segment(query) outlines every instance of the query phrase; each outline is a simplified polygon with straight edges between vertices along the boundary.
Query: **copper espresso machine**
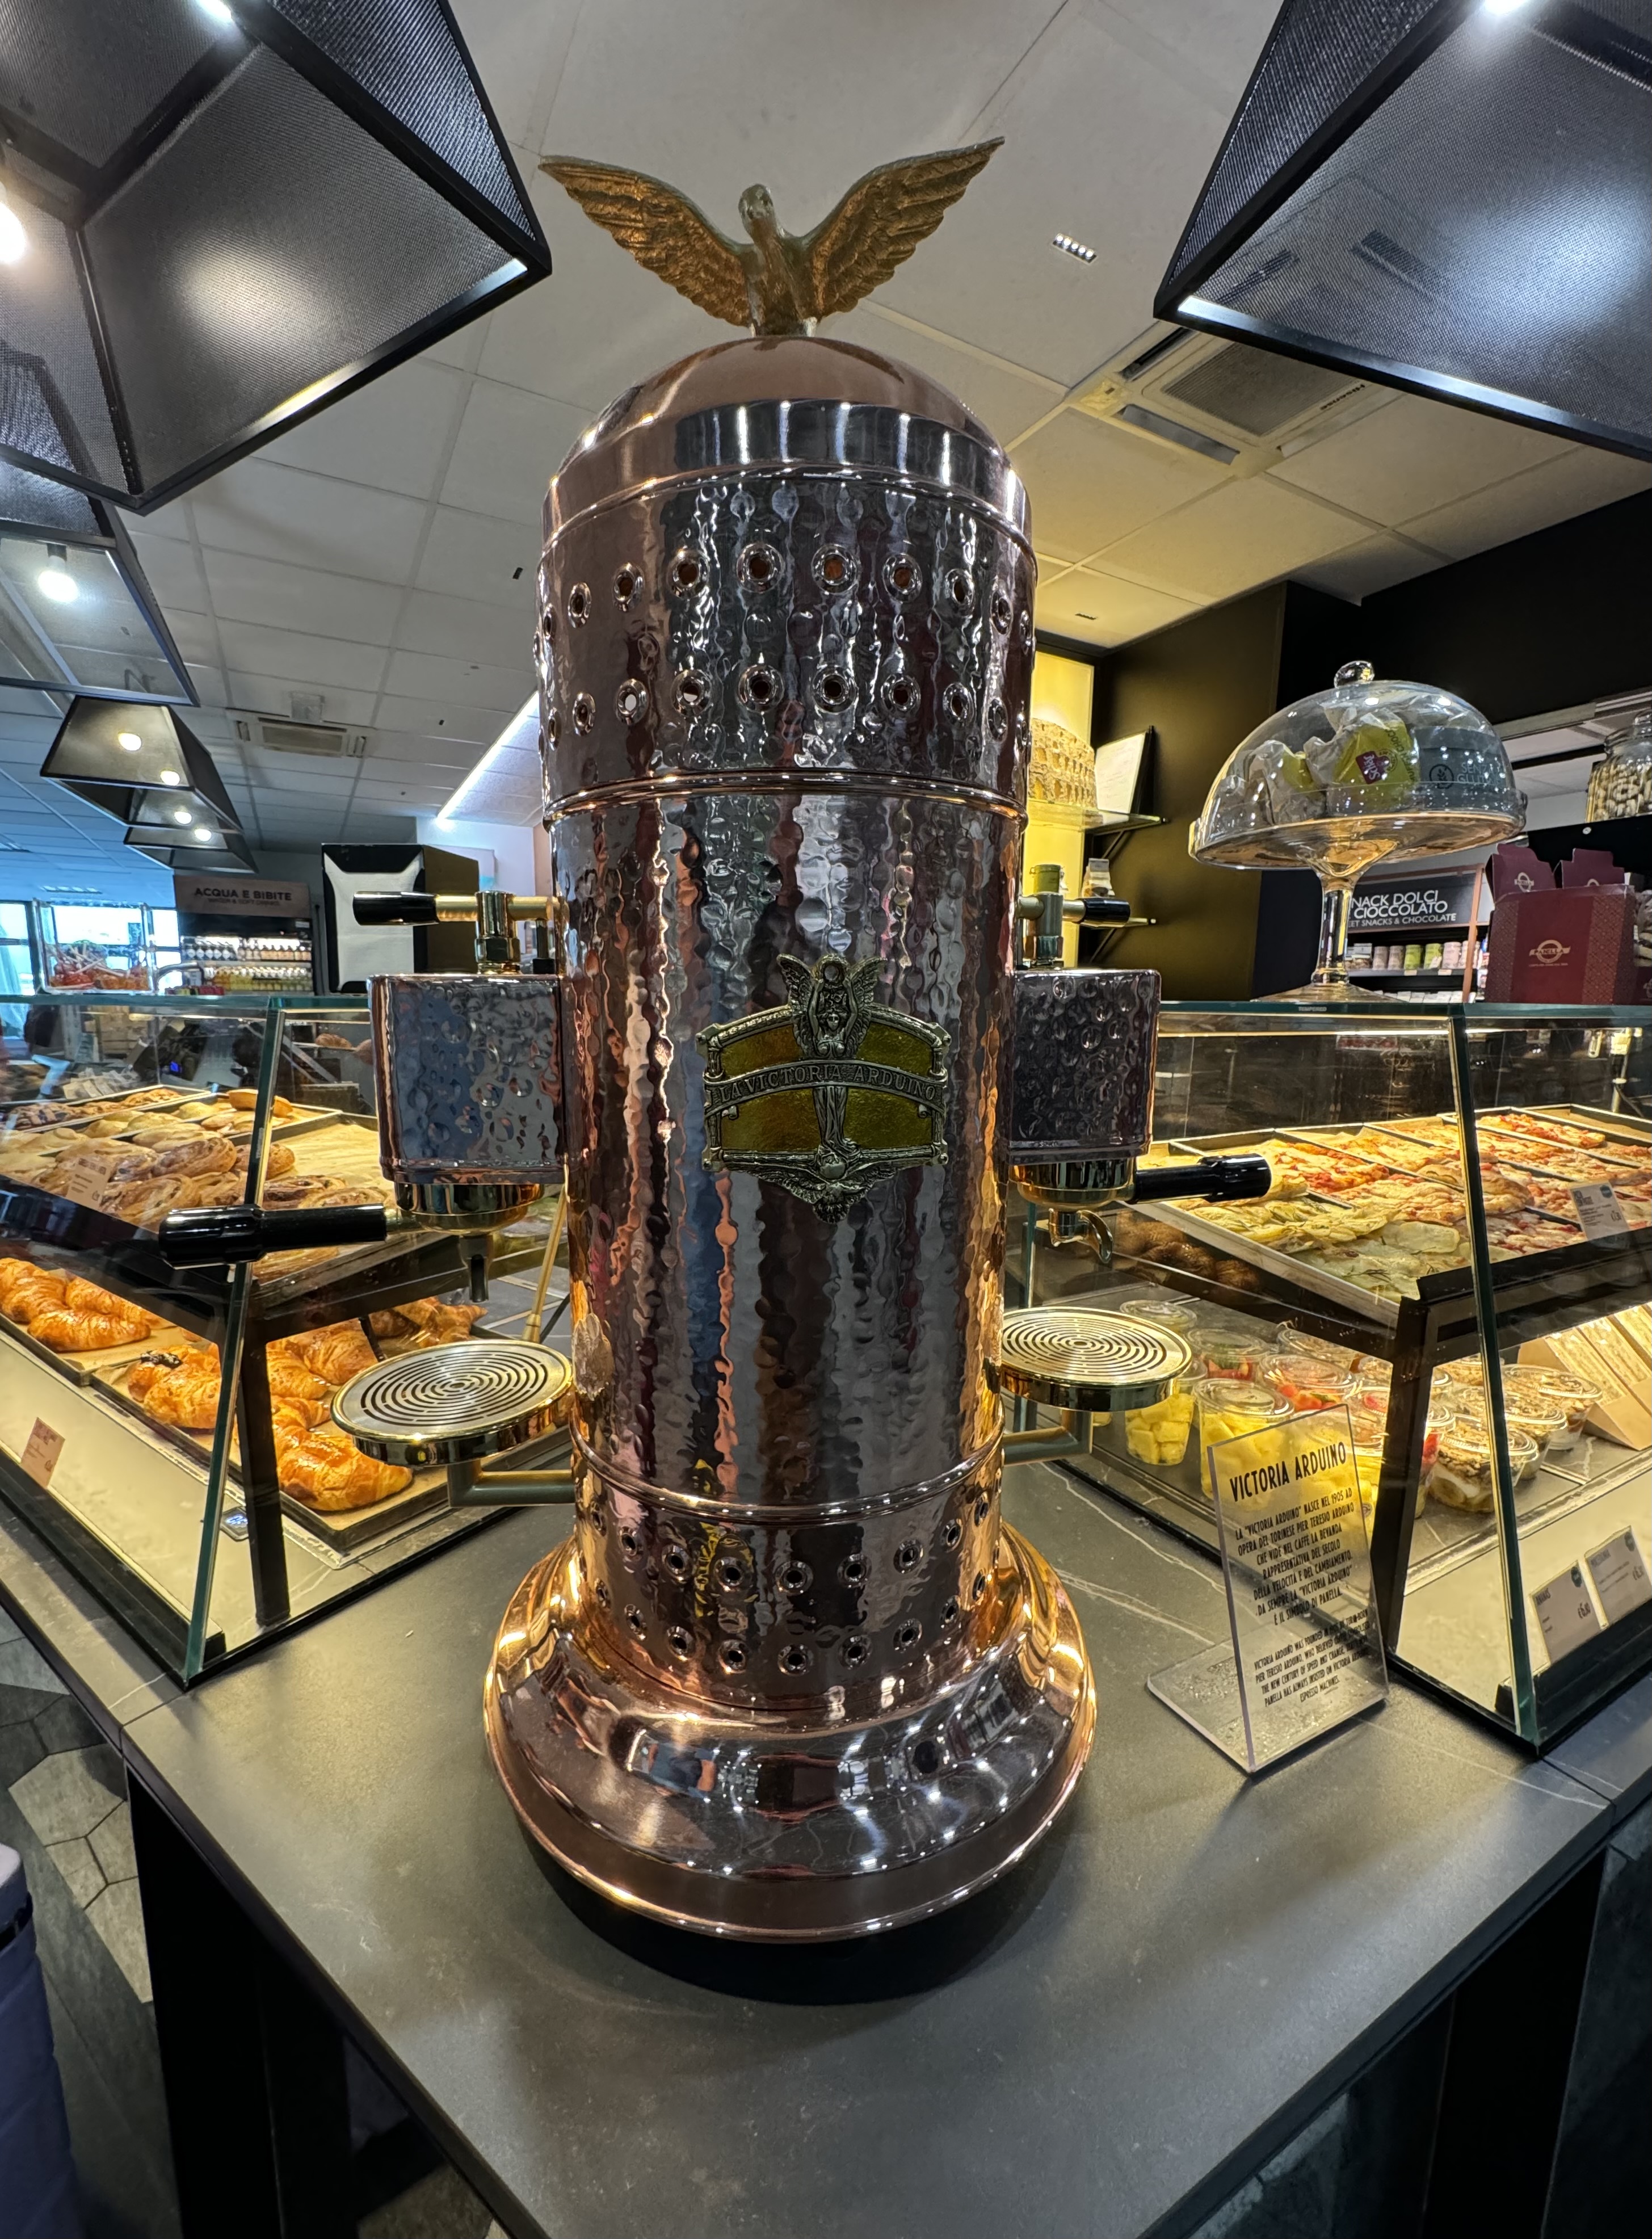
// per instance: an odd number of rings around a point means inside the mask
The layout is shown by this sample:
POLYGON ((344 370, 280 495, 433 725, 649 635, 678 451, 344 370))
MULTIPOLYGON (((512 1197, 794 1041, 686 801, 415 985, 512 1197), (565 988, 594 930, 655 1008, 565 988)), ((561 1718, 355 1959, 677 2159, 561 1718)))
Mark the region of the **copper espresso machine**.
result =
MULTIPOLYGON (((621 1903, 693 1930, 772 1940, 859 1935, 933 1913, 992 1880, 1035 1843, 1072 1790, 1091 1744, 1096 1698, 1078 1621, 1052 1571, 999 1514, 1004 1464, 1089 1449, 1092 1412, 1161 1398, 1188 1357, 1174 1332, 1098 1313, 999 1312, 1007 1186, 1056 1213, 1152 1195, 1254 1195, 1268 1186, 1255 1159, 1135 1174, 1151 1137, 1158 975, 1061 968, 1063 921, 1124 906, 1069 900, 1047 873, 1019 897, 1035 572, 1023 488, 985 428, 937 383, 862 348, 793 336, 730 342, 662 372, 618 400, 563 462, 547 497, 537 639, 552 893, 544 898, 393 896, 357 902, 364 919, 481 913, 475 979, 395 977, 373 983, 382 1154, 404 1219, 484 1232, 514 1218, 565 1161, 573 1363, 530 1345, 476 1341, 389 1360, 344 1389, 335 1413, 369 1453, 448 1464, 455 1501, 571 1500, 573 1531, 523 1579, 506 1613, 485 1684, 487 1736, 521 1817, 565 1867, 621 1903), (571 1466, 504 1472, 496 1457, 546 1430, 572 1375, 571 1466), (1068 1410, 1063 1427, 1005 1432, 1000 1393, 1068 1410), (539 931, 537 970, 518 970, 520 920, 539 931)), ((383 1213, 178 1215, 166 1224, 175 1257, 224 1259, 384 1226, 383 1213)))

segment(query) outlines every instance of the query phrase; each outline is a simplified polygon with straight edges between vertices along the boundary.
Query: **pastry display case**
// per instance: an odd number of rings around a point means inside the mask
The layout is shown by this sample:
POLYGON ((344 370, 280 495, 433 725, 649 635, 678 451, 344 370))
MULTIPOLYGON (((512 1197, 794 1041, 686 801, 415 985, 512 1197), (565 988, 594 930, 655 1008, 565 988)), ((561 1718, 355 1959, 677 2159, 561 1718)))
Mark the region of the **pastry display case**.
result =
POLYGON ((395 1219, 380 1239, 274 1252, 252 1266, 176 1268, 160 1254, 156 1231, 166 1213, 195 1207, 366 1208, 386 1226, 368 1011, 353 1000, 134 997, 120 1007, 121 1066, 108 1065, 96 1017, 108 997, 62 996, 59 1044, 84 1054, 79 1073, 10 1076, 34 1093, 0 1107, 0 1492, 173 1670, 187 1679, 486 1518, 488 1509, 454 1504, 444 1470, 389 1465, 362 1452, 330 1419, 335 1392, 374 1361, 462 1338, 518 1337, 554 1322, 567 1283, 553 1266, 560 1231, 554 1199, 525 1204, 514 1224, 485 1234, 395 1219))
POLYGON ((1208 1548, 1217 1535, 1202 1464, 1204 1445, 1317 1407, 1348 1409, 1385 1643, 1397 1666, 1541 1748, 1652 1658, 1652 1014, 1642 1009, 1533 1009, 1489 1005, 1363 1008, 1344 1000, 1322 1011, 1297 1003, 1163 1007, 1151 1164, 1243 1150, 1268 1159, 1273 1184, 1265 1199, 1225 1204, 1154 1203, 1080 1217, 1038 1210, 1011 1248, 1022 1299, 1103 1307, 1170 1326, 1191 1346, 1191 1371, 1154 1405, 1097 1418, 1090 1452, 1068 1465, 1208 1548))

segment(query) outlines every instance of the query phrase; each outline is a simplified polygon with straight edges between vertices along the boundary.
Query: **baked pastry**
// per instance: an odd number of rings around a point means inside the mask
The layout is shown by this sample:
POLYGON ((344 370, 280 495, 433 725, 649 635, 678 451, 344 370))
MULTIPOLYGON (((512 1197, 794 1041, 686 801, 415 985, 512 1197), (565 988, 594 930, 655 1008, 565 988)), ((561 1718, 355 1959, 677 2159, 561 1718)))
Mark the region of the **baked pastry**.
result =
POLYGON ((169 1174, 209 1176, 230 1171, 235 1166, 235 1153, 230 1145, 219 1138, 192 1132, 189 1140, 161 1150, 155 1159, 153 1171, 157 1178, 169 1174))
POLYGON ((151 1318, 135 1319, 56 1306, 34 1313, 27 1324, 30 1335, 56 1352, 75 1352, 99 1350, 138 1341, 150 1333, 155 1325, 151 1318))
POLYGON ((296 1359, 276 1355, 273 1345, 267 1353, 267 1374, 272 1396, 309 1403, 325 1403, 329 1388, 326 1382, 296 1359))
POLYGON ((0 1260, 0 1311, 12 1320, 26 1324, 31 1312, 63 1304, 69 1278, 17 1257, 0 1260))
POLYGON ((300 1437, 277 1439, 279 1478, 282 1489, 295 1492, 309 1505, 322 1511, 342 1511, 370 1505, 406 1490, 412 1482, 412 1472, 404 1467, 377 1462, 361 1453, 347 1434, 336 1429, 316 1428, 300 1437))
POLYGON ((359 1322, 346 1321, 278 1341, 282 1350, 329 1385, 340 1385, 377 1363, 378 1357, 359 1322))

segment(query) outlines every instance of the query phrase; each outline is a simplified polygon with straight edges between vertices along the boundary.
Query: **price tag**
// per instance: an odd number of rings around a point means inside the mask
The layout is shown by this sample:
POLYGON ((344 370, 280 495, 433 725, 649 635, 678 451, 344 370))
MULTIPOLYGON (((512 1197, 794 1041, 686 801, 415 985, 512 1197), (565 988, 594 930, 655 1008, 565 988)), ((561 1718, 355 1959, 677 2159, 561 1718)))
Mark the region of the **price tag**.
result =
POLYGON ((1570 1192, 1578 1221, 1587 1239, 1615 1239, 1629 1233, 1629 1224, 1623 1208, 1611 1184, 1589 1183, 1571 1186, 1570 1192))
POLYGON ((63 1436, 40 1418, 36 1418, 21 1458, 23 1469, 44 1488, 48 1487, 64 1443, 63 1436))
POLYGON ((1587 1554, 1585 1559, 1600 1603, 1609 1625, 1652 1598, 1652 1581, 1633 1529, 1629 1528, 1587 1554))
POLYGON ((1582 1574, 1582 1565, 1576 1565, 1533 1593, 1531 1598, 1552 1663, 1556 1663, 1602 1629, 1582 1574))

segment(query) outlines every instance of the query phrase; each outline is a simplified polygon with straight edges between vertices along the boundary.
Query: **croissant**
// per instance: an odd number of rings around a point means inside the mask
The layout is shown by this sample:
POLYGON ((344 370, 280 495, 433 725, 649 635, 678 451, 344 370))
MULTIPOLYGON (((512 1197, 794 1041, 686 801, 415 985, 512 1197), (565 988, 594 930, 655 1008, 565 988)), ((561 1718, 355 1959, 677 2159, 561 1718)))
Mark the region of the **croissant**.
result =
POLYGON ((213 1175, 231 1171, 236 1162, 232 1147, 217 1137, 196 1133, 191 1139, 160 1152, 154 1162, 155 1175, 213 1175))
POLYGON ((141 1400, 157 1383, 177 1369, 189 1356, 172 1352, 157 1352, 143 1356, 126 1372, 125 1385, 129 1395, 141 1400))
POLYGON ((147 1319, 138 1321, 106 1314, 75 1312, 59 1306, 33 1314, 27 1325, 30 1335, 53 1350, 66 1352, 97 1350, 134 1342, 149 1334, 153 1324, 147 1319))
POLYGON ((317 1429, 301 1438, 278 1441, 279 1478, 282 1488, 295 1492, 320 1511, 337 1511, 367 1505, 408 1489, 413 1473, 404 1467, 376 1462, 362 1454, 342 1432, 317 1429))
POLYGON ((73 1277, 67 1283, 63 1303, 70 1310, 114 1316, 140 1321, 143 1325, 143 1333, 146 1334, 160 1325, 160 1318, 79 1277, 73 1277))
POLYGON ((272 1399, 270 1418, 278 1449, 283 1439, 306 1436, 312 1428, 328 1423, 329 1413, 326 1400, 291 1397, 272 1399))
POLYGON ((267 1362, 268 1379, 271 1393, 284 1399, 309 1402, 324 1401, 329 1387, 321 1378, 294 1359, 275 1357, 275 1349, 271 1346, 267 1362))
POLYGON ((375 1364, 378 1357, 359 1324, 352 1321, 335 1324, 282 1341, 287 1353, 330 1385, 341 1384, 375 1364))
POLYGON ((406 1308, 375 1311, 368 1315, 368 1327, 372 1337, 382 1339, 406 1336, 411 1329, 418 1325, 406 1308))
POLYGON ((446 1304, 432 1296, 406 1302, 399 1311, 410 1322, 422 1329, 439 1328, 455 1336, 466 1334, 474 1322, 486 1312, 485 1306, 470 1303, 446 1304))
POLYGON ((180 1366, 162 1377, 143 1397, 143 1410, 156 1421, 173 1426, 195 1431, 209 1431, 215 1427, 221 1393, 221 1378, 216 1356, 203 1353, 189 1355, 180 1366))
POLYGON ((26 1319, 30 1304, 62 1303, 68 1279, 64 1275, 17 1257, 0 1260, 0 1310, 14 1319, 26 1319))

